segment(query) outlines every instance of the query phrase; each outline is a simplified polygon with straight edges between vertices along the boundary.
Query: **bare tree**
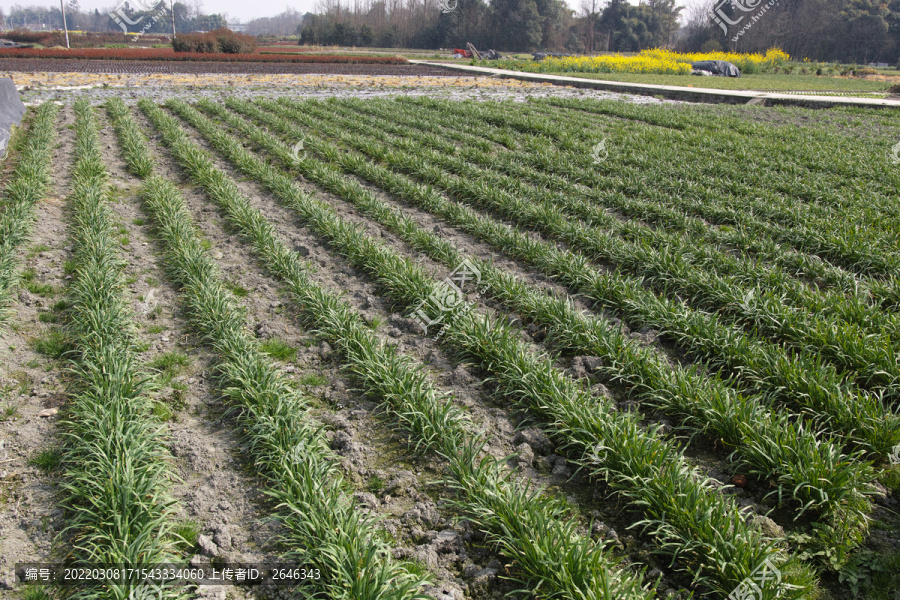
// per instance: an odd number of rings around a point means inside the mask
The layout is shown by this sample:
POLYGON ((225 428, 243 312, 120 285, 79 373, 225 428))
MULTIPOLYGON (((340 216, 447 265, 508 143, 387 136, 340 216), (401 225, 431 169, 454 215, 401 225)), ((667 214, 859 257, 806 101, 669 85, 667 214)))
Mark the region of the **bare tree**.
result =
POLYGON ((601 0, 582 0, 580 7, 582 16, 585 24, 584 30, 585 42, 585 53, 592 53, 596 51, 595 42, 595 26, 598 15, 601 9, 601 0))

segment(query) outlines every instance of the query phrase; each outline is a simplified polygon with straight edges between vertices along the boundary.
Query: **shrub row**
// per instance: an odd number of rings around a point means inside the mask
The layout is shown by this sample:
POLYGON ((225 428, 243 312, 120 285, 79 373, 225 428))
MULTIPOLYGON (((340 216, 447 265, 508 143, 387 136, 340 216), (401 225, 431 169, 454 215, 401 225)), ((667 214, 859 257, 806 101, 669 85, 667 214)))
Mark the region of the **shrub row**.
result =
MULTIPOLYGON (((26 44, 39 44, 46 47, 59 46, 65 46, 66 41, 65 34, 60 31, 34 31, 22 29, 2 33, 2 37, 14 42, 26 44)), ((77 34, 69 31, 69 45, 74 48, 90 48, 108 44, 120 44, 127 43, 134 38, 121 33, 111 32, 86 32, 77 34)), ((163 40, 161 36, 141 36, 142 43, 148 43, 150 37, 155 41, 163 40)))
POLYGON ((257 50, 257 42, 255 36, 234 32, 226 28, 220 28, 209 32, 201 33, 181 34, 172 39, 173 50, 177 53, 189 52, 198 53, 251 54, 257 50))

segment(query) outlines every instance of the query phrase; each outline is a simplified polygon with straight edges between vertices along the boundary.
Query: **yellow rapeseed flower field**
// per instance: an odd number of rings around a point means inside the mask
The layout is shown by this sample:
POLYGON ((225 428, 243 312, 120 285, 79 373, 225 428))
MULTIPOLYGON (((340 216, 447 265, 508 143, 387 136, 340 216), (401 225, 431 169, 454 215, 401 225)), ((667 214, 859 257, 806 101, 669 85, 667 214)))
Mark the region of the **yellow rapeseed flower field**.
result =
POLYGON ((644 50, 636 56, 606 55, 583 57, 549 57, 541 61, 492 61, 487 66, 498 66, 531 72, 550 73, 578 72, 583 73, 622 73, 687 75, 691 73, 691 63, 704 60, 725 60, 734 64, 745 73, 754 73, 771 72, 776 67, 790 60, 790 56, 779 49, 770 49, 765 55, 757 53, 747 54, 724 52, 700 53, 681 53, 660 49, 644 50))
POLYGON ((724 60, 736 65, 742 72, 748 74, 769 72, 791 60, 790 56, 785 52, 777 48, 771 48, 765 54, 755 53, 714 52, 708 53, 679 53, 661 49, 644 50, 639 56, 651 57, 660 60, 670 60, 686 64, 707 60, 724 60))
POLYGON ((646 73, 669 74, 690 74, 691 68, 689 64, 679 62, 672 59, 652 56, 635 56, 605 55, 592 57, 570 57, 548 58, 535 64, 541 67, 540 71, 563 72, 613 73, 646 73))

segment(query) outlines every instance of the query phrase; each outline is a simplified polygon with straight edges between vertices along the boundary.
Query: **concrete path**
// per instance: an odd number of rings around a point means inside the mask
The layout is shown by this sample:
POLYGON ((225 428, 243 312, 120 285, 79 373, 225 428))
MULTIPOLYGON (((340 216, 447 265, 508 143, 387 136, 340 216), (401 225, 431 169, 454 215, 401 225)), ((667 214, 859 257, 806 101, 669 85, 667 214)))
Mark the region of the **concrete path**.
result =
POLYGON ((549 83, 553 84, 633 94, 659 96, 674 100, 694 102, 741 104, 768 106, 800 106, 810 108, 827 108, 841 106, 868 108, 900 108, 900 100, 865 98, 821 96, 752 91, 725 90, 609 81, 557 75, 532 73, 467 65, 417 60, 410 60, 411 63, 440 67, 453 70, 497 77, 549 83))

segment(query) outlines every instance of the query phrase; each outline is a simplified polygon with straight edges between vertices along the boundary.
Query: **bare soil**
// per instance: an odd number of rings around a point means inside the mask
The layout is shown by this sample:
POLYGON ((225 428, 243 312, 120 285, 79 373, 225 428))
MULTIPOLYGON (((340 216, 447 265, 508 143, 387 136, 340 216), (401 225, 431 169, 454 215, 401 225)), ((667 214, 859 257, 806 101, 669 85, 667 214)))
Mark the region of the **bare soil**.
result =
POLYGON ((305 63, 180 61, 64 59, 25 58, 0 58, 0 71, 25 72, 127 73, 216 73, 239 74, 247 73, 260 74, 327 74, 360 75, 428 76, 458 76, 458 74, 446 69, 422 65, 357 64, 341 63, 305 63))

